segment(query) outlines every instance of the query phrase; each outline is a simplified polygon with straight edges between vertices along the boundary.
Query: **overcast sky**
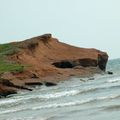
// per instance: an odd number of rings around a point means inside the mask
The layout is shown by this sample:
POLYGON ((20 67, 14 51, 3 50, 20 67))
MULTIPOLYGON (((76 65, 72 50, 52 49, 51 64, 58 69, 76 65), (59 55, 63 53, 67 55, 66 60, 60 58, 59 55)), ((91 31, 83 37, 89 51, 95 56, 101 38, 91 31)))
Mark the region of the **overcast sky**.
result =
POLYGON ((0 0, 0 43, 4 43, 12 41, 23 40, 31 37, 40 35, 46 33, 51 33, 62 41, 70 44, 75 45, 80 47, 95 48, 106 51, 109 55, 111 59, 116 58, 120 58, 120 23, 120 0, 0 0))

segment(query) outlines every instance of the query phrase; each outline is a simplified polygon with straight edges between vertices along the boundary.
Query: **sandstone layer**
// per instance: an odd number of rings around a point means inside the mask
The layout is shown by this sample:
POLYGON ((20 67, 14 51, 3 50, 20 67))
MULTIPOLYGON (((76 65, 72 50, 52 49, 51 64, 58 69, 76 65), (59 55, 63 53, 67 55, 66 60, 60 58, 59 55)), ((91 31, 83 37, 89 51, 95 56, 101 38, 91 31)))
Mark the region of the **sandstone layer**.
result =
POLYGON ((40 36, 25 40, 26 41, 18 42, 9 43, 11 44, 19 49, 18 51, 11 55, 7 55, 7 60, 11 61, 11 62, 19 64, 23 66, 23 71, 19 72, 15 71, 9 72, 5 72, 1 74, 1 78, 4 79, 8 80, 15 85, 15 86, 10 86, 4 85, 1 81, 0 86, 0 93, 3 93, 4 89, 6 92, 6 88, 8 91, 16 92, 17 87, 14 87, 17 86, 24 86, 27 84, 34 82, 33 84, 40 82, 50 81, 55 82, 62 80, 64 80, 72 76, 88 76, 96 73, 105 72, 108 59, 108 57, 107 53, 101 51, 96 49, 91 49, 75 47, 61 42, 59 42, 59 40, 55 38, 53 38, 51 34, 47 34, 40 36), (6 87, 11 87, 9 89, 6 87))

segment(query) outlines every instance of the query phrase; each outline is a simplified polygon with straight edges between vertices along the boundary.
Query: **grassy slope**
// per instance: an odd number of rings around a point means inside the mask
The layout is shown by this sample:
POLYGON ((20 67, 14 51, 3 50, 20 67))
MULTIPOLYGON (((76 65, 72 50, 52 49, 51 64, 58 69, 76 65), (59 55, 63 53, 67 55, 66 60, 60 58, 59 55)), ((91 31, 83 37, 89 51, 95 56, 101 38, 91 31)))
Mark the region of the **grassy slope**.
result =
POLYGON ((0 44, 0 72, 15 71, 22 72, 24 68, 23 65, 22 65, 15 63, 12 62, 7 60, 7 56, 12 55, 18 52, 20 50, 15 46, 14 46, 11 44, 0 44))

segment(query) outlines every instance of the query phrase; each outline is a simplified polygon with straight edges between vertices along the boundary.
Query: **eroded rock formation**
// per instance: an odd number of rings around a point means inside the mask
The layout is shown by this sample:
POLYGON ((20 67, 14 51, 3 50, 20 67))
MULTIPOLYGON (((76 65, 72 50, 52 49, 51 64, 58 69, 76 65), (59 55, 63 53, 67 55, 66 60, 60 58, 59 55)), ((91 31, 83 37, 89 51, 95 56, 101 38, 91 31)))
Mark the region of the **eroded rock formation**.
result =
MULTIPOLYGON (((17 47, 21 49, 19 53, 11 56, 10 55, 10 59, 15 61, 21 64, 27 64, 32 66, 26 69, 29 73, 31 72, 36 73, 37 77, 42 78, 46 77, 47 76, 65 76, 67 75, 68 77, 71 73, 71 72, 76 75, 82 75, 87 73, 85 72, 89 73, 89 71, 87 68, 85 71, 85 68, 92 67, 96 68, 100 68, 100 70, 105 71, 106 67, 106 62, 107 64, 108 57, 107 53, 95 49, 91 49, 81 48, 76 47, 63 43, 59 42, 56 38, 53 38, 51 34, 47 34, 40 36, 25 40, 25 41, 14 43, 17 47), (78 66, 80 66, 84 68, 84 70, 81 70, 82 68, 78 70, 74 69, 74 68, 78 66)), ((97 72, 97 70, 93 71, 96 72, 97 72)))
MULTIPOLYGON (((107 62, 108 61, 108 57, 107 53, 100 51, 96 49, 90 49, 75 47, 61 42, 60 43, 58 39, 54 38, 53 38, 51 34, 46 34, 41 36, 40 36, 25 40, 26 41, 10 43, 14 46, 17 47, 17 53, 8 56, 9 61, 12 61, 19 64, 23 65, 24 71, 19 73, 20 72, 11 72, 12 80, 12 84, 8 82, 6 82, 7 86, 11 87, 12 85, 18 89, 18 88, 23 89, 19 87, 21 86, 16 86, 20 83, 17 80, 27 85, 38 84, 42 81, 51 82, 61 80, 63 80, 71 76, 74 76, 79 75, 84 76, 96 73, 101 71, 105 71, 107 62), (34 79, 31 83, 24 81, 27 79, 34 79), (39 81, 34 81, 35 78, 39 81), (15 84, 14 86, 14 80, 17 85, 15 84)), ((14 89, 10 89, 11 93, 15 93, 14 89)), ((3 89, 0 85, 0 90, 2 91, 3 89)), ((8 78, 10 79, 10 75, 8 78)), ((10 91, 6 92, 9 93, 9 92, 10 91)))

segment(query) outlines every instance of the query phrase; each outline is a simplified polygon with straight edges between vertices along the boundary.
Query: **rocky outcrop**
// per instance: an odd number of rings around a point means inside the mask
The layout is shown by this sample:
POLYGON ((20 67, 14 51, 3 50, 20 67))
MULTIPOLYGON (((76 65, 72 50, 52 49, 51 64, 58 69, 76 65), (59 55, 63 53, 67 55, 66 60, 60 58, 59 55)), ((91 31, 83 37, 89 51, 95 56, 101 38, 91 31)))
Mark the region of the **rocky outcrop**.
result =
POLYGON ((44 84, 40 82, 25 82, 25 85, 30 86, 35 86, 39 85, 40 86, 44 84))
POLYGON ((108 55, 105 53, 101 53, 103 54, 98 54, 98 65, 101 70, 105 71, 106 70, 106 66, 108 59, 108 55))
POLYGON ((54 86, 58 85, 57 84, 52 82, 45 82, 45 86, 49 87, 54 86))
POLYGON ((107 71, 107 74, 112 75, 113 75, 113 72, 111 71, 107 71))
POLYGON ((15 89, 5 86, 1 84, 0 85, 0 97, 5 97, 12 94, 16 94, 17 92, 15 89))
MULTIPOLYGON (((58 78, 63 78, 63 76, 69 76, 72 74, 71 73, 75 75, 86 75, 86 73, 88 74, 92 71, 87 69, 90 68, 98 68, 103 71, 105 71, 106 67, 106 62, 107 64, 108 57, 107 53, 95 49, 91 49, 81 48, 76 47, 63 43, 59 42, 56 38, 53 38, 51 34, 47 34, 40 36, 25 40, 25 41, 14 43, 14 45, 21 49, 19 53, 11 56, 8 58, 19 63, 20 64, 27 64, 31 66, 26 70, 30 73, 36 73, 30 78, 35 77, 43 79, 47 76, 49 76, 53 78, 53 80, 56 75, 55 80, 58 75, 58 78), (80 68, 78 69, 73 69, 75 68, 80 68)), ((98 69, 94 69, 94 73, 96 73, 98 69)), ((28 79, 30 76, 32 75, 28 75, 28 79)))
MULTIPOLYGON (((13 87, 19 89, 26 89, 28 88, 21 87, 17 81, 22 80, 19 82, 22 82, 24 86, 25 85, 29 86, 31 85, 40 84, 41 82, 42 81, 54 83, 55 82, 66 79, 72 76, 78 76, 76 75, 82 76, 86 76, 97 73, 103 71, 103 73, 106 69, 106 65, 108 60, 108 56, 107 53, 100 51, 96 49, 91 49, 75 47, 61 42, 59 42, 59 40, 55 38, 53 38, 51 34, 46 34, 41 36, 40 36, 25 40, 25 41, 10 43, 17 49, 17 53, 9 55, 7 59, 12 62, 18 64, 23 65, 23 67, 24 71, 20 72, 11 72, 11 73, 8 78, 12 79, 12 84, 8 82, 4 83, 9 85, 6 86, 13 87), (34 79, 31 83, 25 81, 25 79, 34 79), (16 82, 18 86, 15 86, 14 82, 14 78, 16 82), (34 81, 35 78, 39 81, 34 81)), ((52 84, 47 83, 44 85, 48 86, 52 86, 52 84)), ((3 74, 3 78, 7 79, 6 75, 3 74)))
POLYGON ((5 97, 11 94, 16 94, 18 90, 18 89, 23 90, 27 90, 31 91, 33 90, 24 86, 18 85, 16 85, 12 82, 9 81, 11 80, 0 78, 0 97, 5 97))

